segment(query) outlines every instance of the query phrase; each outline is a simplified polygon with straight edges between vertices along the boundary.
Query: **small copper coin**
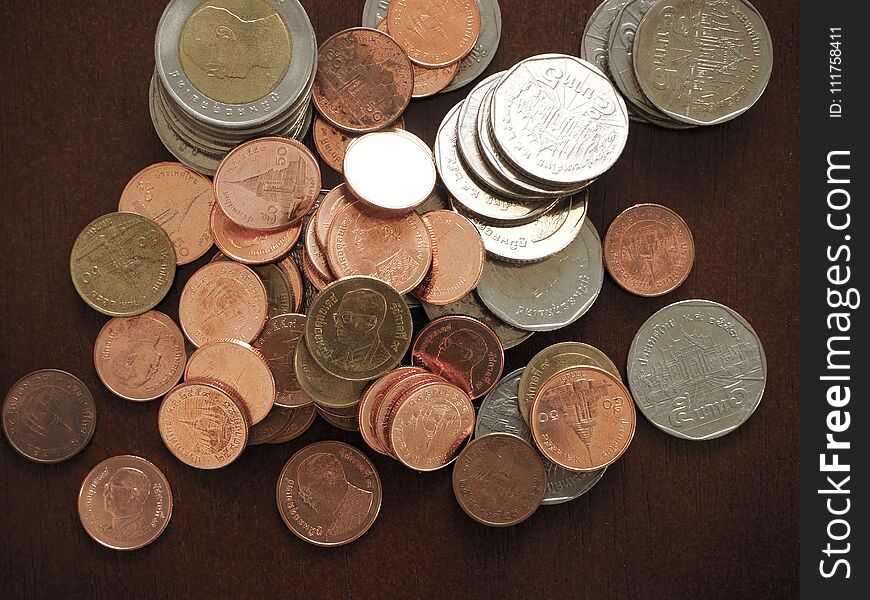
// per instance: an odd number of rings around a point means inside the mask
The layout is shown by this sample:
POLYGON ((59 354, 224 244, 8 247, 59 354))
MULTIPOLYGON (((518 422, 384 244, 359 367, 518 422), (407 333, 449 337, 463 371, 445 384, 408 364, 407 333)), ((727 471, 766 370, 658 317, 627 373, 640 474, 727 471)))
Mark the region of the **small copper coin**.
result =
POLYGON ((223 254, 236 261, 250 265, 267 263, 276 261, 284 257, 289 252, 299 239, 302 227, 301 221, 282 230, 266 231, 245 228, 238 225, 229 219, 219 207, 215 205, 213 209, 210 221, 211 232, 216 244, 223 254))
POLYGON ((325 371, 311 356, 305 343, 297 343, 294 365, 298 382, 307 395, 311 397, 317 405, 333 409, 356 407, 367 384, 367 381, 358 382, 338 378, 325 371))
POLYGON ((332 277, 328 279, 322 276, 314 265, 308 254, 303 251, 302 256, 302 267, 305 278, 318 292, 321 291, 333 281, 332 277))
MULTIPOLYGON (((344 159, 348 145, 359 136, 339 129, 318 115, 314 119, 312 130, 315 147, 322 160, 330 167, 339 173, 343 172, 344 159)), ((405 129, 404 118, 400 116, 395 122, 391 123, 390 128, 405 129)))
POLYGON ((414 90, 412 94, 412 98, 422 98, 431 96, 445 89, 456 77, 460 68, 460 60, 443 67, 433 68, 428 68, 412 63, 414 78, 414 90))
POLYGON ((220 339, 235 339, 249 343, 259 334, 265 324, 268 314, 268 303, 266 289, 256 273, 246 266, 234 262, 218 261, 203 266, 190 277, 182 292, 179 303, 179 318, 182 329, 189 340, 196 346, 220 339))
POLYGON ((359 431, 360 428, 357 414, 345 415, 333 413, 319 406, 316 406, 316 411, 326 422, 335 427, 347 431, 359 431))
POLYGON ((321 173, 315 157, 304 145, 293 139, 274 137, 264 137, 243 143, 227 154, 220 164, 215 174, 214 181, 217 203, 228 218, 243 228, 271 231, 285 229, 299 220, 308 212, 318 197, 321 186, 321 173))
POLYGON ((209 228, 209 216, 215 203, 214 187, 208 178, 179 163, 171 162, 161 162, 144 168, 131 179, 121 194, 118 211, 135 213, 152 219, 165 230, 173 244, 178 265, 189 264, 204 255, 212 245, 212 238, 209 228))
POLYGON ((283 432, 267 442, 271 444, 281 444, 291 441, 304 434, 313 423, 317 414, 314 403, 307 406, 296 409, 284 409, 292 412, 292 418, 283 432))
POLYGON ((480 35, 481 19, 480 11, 476 0, 455 0, 434 2, 430 0, 395 0, 390 4, 387 16, 387 27, 391 36, 404 48, 412 62, 425 67, 443 67, 460 60, 471 52, 480 35))
POLYGON ((538 452, 523 439, 508 433, 493 433, 473 440, 462 450, 453 470, 453 489, 461 508, 473 519, 485 525, 496 527, 512 526, 524 521, 536 511, 544 497, 547 485, 546 470, 538 452))
POLYGON ((352 28, 337 33, 325 41, 319 48, 317 72, 312 90, 312 99, 319 113, 328 121, 339 128, 358 133, 374 131, 388 126, 398 119, 409 103, 413 89, 413 72, 407 55, 400 45, 387 34, 372 29, 352 28))
POLYGON ((504 351, 498 337, 491 328, 472 317, 453 315, 434 319, 422 329, 415 340, 412 351, 413 363, 443 377, 448 381, 458 386, 472 398, 478 398, 489 392, 497 383, 503 370, 504 362, 504 351))
POLYGON ((314 223, 314 231, 317 242, 324 251, 328 243, 328 232, 331 224, 335 218, 345 207, 359 201, 352 194, 345 184, 340 184, 328 193, 321 202, 312 220, 314 223))
POLYGON ((305 286, 302 276, 296 263, 292 258, 288 257, 277 263, 278 268, 288 283, 293 296, 293 304, 290 312, 298 313, 302 307, 305 295, 305 286))
POLYGON ((375 213, 359 202, 345 207, 336 217, 329 228, 326 256, 332 271, 336 276, 363 275, 375 277, 389 284, 402 295, 415 288, 429 271, 431 264, 431 240, 427 229, 420 216, 414 212, 399 216, 389 216, 375 213))
POLYGON ((358 407, 358 418, 361 434, 365 442, 373 449, 381 454, 390 455, 390 453, 380 441, 379 436, 375 433, 378 426, 375 421, 377 412, 390 388, 409 375, 425 373, 423 369, 416 367, 401 367, 387 373, 379 378, 368 387, 360 400, 358 407))
POLYGON ((155 541, 167 527, 172 514, 173 502, 170 486, 164 475, 154 464, 138 456, 122 455, 109 458, 96 465, 85 478, 81 486, 78 499, 78 511, 80 520, 87 534, 100 544, 114 550, 137 550, 155 541))
POLYGON ((304 334, 306 316, 302 314, 284 314, 271 317, 253 346, 266 360, 274 376, 277 390, 275 404, 287 408, 299 408, 311 404, 312 400, 302 389, 297 379, 294 364, 294 359, 297 345, 304 334))
POLYGON ((604 244, 604 262, 612 278, 625 290, 636 295, 649 297, 663 295, 679 287, 689 275, 693 265, 695 251, 693 237, 685 221, 671 209, 657 204, 640 204, 628 208, 615 218, 607 232, 604 244))
POLYGON ((240 456, 247 443, 249 432, 248 418, 240 404, 227 391, 206 383, 184 383, 171 390, 164 398, 158 414, 158 426, 161 437, 172 454, 187 465, 202 469, 216 469, 229 465, 240 456))
POLYGON ((385 395, 383 401, 378 408, 375 417, 375 431, 379 441, 389 454, 398 460, 391 445, 392 440, 390 434, 392 427, 392 422, 396 412, 405 398, 415 390, 430 383, 444 382, 443 377, 424 371, 423 373, 409 375, 392 385, 385 395))
POLYGON ((276 385, 271 369, 263 356, 249 345, 239 341, 223 340, 211 342, 200 347, 192 354, 188 360, 184 375, 187 382, 208 380, 220 382, 236 392, 248 415, 252 426, 264 420, 274 405, 276 394, 276 385))
POLYGON ((594 471, 610 465, 626 451, 634 435, 636 420, 634 403, 630 394, 618 377, 598 367, 576 366, 558 372, 543 383, 535 397, 530 413, 530 425, 534 441, 544 456, 554 463, 568 470, 582 472, 594 471))
POLYGON ((97 374, 105 386, 119 397, 134 401, 148 401, 161 397, 177 384, 183 373, 186 361, 185 343, 183 334, 171 318, 160 312, 152 310, 140 316, 115 318, 106 323, 98 335, 94 346, 94 362, 97 374))
MULTIPOLYGON (((285 274, 286 270, 273 263, 257 265, 251 266, 265 287, 267 299, 269 317, 276 315, 293 312, 301 301, 296 297, 297 293, 304 293, 304 284, 301 280, 300 274, 298 286, 294 286, 285 274), (301 292, 296 291, 301 288, 301 292)), ((227 256, 218 251, 210 262, 231 260, 227 256)))
POLYGON ((270 442, 280 434, 283 433, 292 420, 295 409, 290 409, 275 405, 262 422, 251 427, 249 432, 248 445, 258 445, 270 442))
POLYGON ((477 228, 466 218, 452 211, 440 210, 423 214, 422 218, 428 229, 432 245, 432 265, 430 271, 418 287, 411 291, 413 295, 423 301, 435 305, 446 305, 457 301, 475 289, 482 275, 486 257, 484 245, 477 228))
POLYGON ((339 546, 352 542, 361 536, 372 526, 380 509, 382 494, 381 482, 376 469, 366 456, 350 445, 335 441, 325 441, 309 445, 295 453, 285 465, 278 479, 276 494, 279 513, 287 526, 294 534, 305 541, 318 546, 339 546))
POLYGON ((318 243, 315 233, 315 220, 311 219, 305 227, 304 246, 306 254, 310 259, 313 266, 323 280, 332 279, 332 273, 322 246, 318 243))
POLYGON ((16 382, 5 397, 2 407, 2 424, 4 433, 11 446, 24 457, 38 463, 57 463, 75 456, 88 444, 95 430, 96 418, 96 408, 90 391, 79 379, 61 370, 46 369, 30 373, 16 382))

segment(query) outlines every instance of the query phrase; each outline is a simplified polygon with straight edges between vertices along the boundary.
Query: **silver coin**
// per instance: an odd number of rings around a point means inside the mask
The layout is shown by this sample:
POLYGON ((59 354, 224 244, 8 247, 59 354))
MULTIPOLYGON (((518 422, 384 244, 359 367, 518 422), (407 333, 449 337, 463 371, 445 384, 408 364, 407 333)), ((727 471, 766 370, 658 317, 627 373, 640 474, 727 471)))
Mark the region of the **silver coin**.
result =
POLYGON ((693 125, 712 125, 732 119, 746 111, 760 98, 766 87, 772 71, 773 53, 771 37, 763 18, 751 4, 744 0, 678 0, 653 5, 638 23, 632 55, 634 71, 642 91, 651 104, 673 119, 693 125))
POLYGON ((730 308, 709 300, 686 300, 669 305, 652 315, 640 328, 631 346, 627 363, 628 382, 636 405, 653 425, 674 436, 692 440, 708 440, 727 434, 741 425, 753 414, 760 402, 765 388, 767 373, 766 358, 757 334, 741 316, 730 308))
POLYGON ((609 72, 608 63, 608 40, 610 31, 616 17, 628 0, 604 0, 595 10, 589 19, 583 33, 581 45, 580 57, 585 60, 595 65, 605 74, 609 72))
POLYGON ((542 262, 522 265, 497 261, 488 261, 477 289, 480 299, 498 318, 520 329, 534 331, 550 331, 564 327, 582 317, 597 299, 603 284, 604 270, 600 237, 590 220, 586 219, 578 236, 566 248, 542 262))
MULTIPOLYGON (((488 434, 501 432, 516 435, 535 447, 530 430, 520 414, 518 406, 518 385, 525 368, 521 368, 503 377, 496 386, 483 400, 478 411, 474 437, 478 438, 488 434)), ((554 464, 542 457, 547 473, 547 489, 542 504, 549 505, 563 503, 577 498, 593 487, 600 479, 606 468, 593 472, 580 473, 568 471, 554 464)))
POLYGON ((473 291, 452 304, 438 306, 425 303, 421 303, 427 318, 431 320, 448 315, 463 315, 475 318, 491 328, 497 335, 504 349, 508 349, 518 345, 531 337, 533 332, 520 330, 509 325, 500 320, 483 305, 473 291))
POLYGON ((481 17, 481 24, 479 37, 471 52, 461 61, 459 71, 451 84, 439 93, 447 93, 460 88, 470 83, 483 73, 492 61, 499 45, 502 31, 502 18, 498 0, 477 0, 481 17))
POLYGON ((361 21, 362 27, 375 28, 387 15, 391 0, 366 0, 363 10, 361 21))

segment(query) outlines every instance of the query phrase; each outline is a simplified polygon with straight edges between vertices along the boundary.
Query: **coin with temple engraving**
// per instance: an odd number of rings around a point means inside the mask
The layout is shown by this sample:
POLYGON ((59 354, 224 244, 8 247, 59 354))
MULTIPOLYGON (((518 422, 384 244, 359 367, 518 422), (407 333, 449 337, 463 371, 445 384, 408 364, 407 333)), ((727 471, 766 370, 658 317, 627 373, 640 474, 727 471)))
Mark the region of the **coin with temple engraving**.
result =
POLYGON ((392 0, 387 15, 387 27, 390 33, 407 53, 412 61, 424 67, 443 67, 460 60, 471 52, 480 34, 481 18, 480 10, 475 0, 450 0, 435 2, 428 0, 392 0))
POLYGON ((722 436, 742 425, 756 410, 762 398, 767 378, 766 358, 759 338, 747 321, 732 309, 712 301, 695 299, 678 302, 665 307, 654 314, 641 326, 630 348, 627 364, 627 377, 638 407, 651 423, 667 433, 684 439, 705 440, 722 436))
POLYGON ((377 470, 368 458, 354 447, 338 441, 324 441, 309 445, 296 452, 285 465, 278 478, 276 496, 279 513, 290 531, 303 540, 314 545, 332 547, 347 544, 359 538, 372 526, 379 512, 382 495, 381 483, 377 470))
POLYGON ((241 227, 226 216, 219 206, 215 205, 210 218, 210 230, 216 244, 223 254, 236 261, 246 264, 262 264, 272 262, 280 259, 287 254, 299 239, 301 232, 301 221, 280 230, 266 231, 241 227))

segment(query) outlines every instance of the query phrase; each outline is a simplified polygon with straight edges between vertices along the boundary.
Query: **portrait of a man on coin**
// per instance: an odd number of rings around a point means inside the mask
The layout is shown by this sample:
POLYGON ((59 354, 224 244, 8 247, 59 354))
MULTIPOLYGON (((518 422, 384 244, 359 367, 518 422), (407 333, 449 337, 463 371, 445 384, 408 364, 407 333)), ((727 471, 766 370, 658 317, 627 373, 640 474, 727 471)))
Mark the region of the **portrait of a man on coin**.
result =
POLYGON ((145 511, 145 505, 151 493, 151 482, 148 476, 140 470, 130 467, 123 467, 114 472, 105 484, 103 490, 104 509, 111 515, 111 521, 102 526, 103 533, 115 540, 121 542, 133 540, 145 534, 150 527, 149 518, 145 511))
POLYGON ((472 389, 475 387, 475 371, 479 364, 485 359, 487 344, 481 336, 473 331, 466 329, 458 329, 444 338, 439 344, 431 369, 434 374, 443 376, 450 381, 453 373, 461 373, 468 381, 472 389))
POLYGON ((139 388, 144 386, 153 379, 160 369, 162 357, 158 348, 160 337, 154 340, 140 339, 134 341, 127 352, 119 354, 111 364, 112 371, 123 383, 132 388, 139 388))
POLYGON ((386 299, 378 292, 364 287, 345 294, 333 316, 339 348, 335 364, 348 371, 363 372, 376 368, 388 361, 391 357, 381 338, 381 330, 386 318, 387 306, 386 299))
POLYGON ((345 471, 339 459, 334 454, 321 452, 312 455, 299 464, 297 475, 299 494, 303 503, 319 516, 328 535, 338 537, 347 535, 360 527, 372 506, 373 494, 350 483, 347 479, 345 471))

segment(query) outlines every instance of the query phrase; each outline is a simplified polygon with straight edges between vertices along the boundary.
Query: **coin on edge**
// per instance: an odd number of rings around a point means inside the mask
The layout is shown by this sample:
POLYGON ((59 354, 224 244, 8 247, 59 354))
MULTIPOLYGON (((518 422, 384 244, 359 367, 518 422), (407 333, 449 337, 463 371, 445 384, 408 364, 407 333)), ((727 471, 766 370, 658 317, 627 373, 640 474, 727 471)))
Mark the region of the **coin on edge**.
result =
POLYGON ((305 314, 290 314, 272 315, 258 338, 254 341, 253 346, 264 357, 270 368, 275 379, 277 392, 275 404, 287 408, 300 408, 312 403, 312 399, 302 390, 296 376, 294 361, 297 346, 304 334, 305 324, 305 314))

